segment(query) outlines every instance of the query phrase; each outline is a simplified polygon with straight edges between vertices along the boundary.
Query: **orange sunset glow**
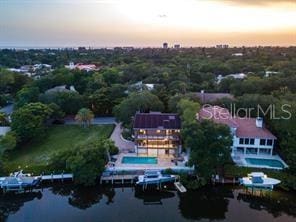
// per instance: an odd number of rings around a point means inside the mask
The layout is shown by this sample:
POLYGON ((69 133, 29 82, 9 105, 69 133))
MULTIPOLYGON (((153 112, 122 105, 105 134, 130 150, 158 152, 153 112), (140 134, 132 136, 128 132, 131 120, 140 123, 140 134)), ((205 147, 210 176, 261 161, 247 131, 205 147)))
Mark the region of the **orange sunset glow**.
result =
POLYGON ((263 0, 258 1, 252 0, 143 0, 50 0, 39 1, 35 0, 22 1, 18 0, 5 0, 0 2, 0 23, 1 29, 0 46, 73 46, 84 45, 96 47, 133 45, 134 46, 159 46, 161 42, 179 43, 185 46, 209 46, 221 43, 226 43, 232 45, 276 45, 287 46, 296 44, 296 1, 292 0, 281 1, 263 0))

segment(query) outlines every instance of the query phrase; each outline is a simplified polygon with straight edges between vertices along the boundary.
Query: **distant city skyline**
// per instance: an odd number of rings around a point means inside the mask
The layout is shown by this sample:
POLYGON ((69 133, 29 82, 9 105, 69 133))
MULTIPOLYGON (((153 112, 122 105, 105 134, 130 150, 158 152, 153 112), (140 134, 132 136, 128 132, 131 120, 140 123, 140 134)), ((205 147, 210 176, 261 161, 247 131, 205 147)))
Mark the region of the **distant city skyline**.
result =
POLYGON ((182 47, 199 46, 214 46, 218 44, 227 44, 231 46, 287 46, 296 45, 296 0, 24 0, 0 0, 0 48, 59 47, 111 47, 122 46, 145 47, 161 47, 164 42, 168 43, 170 48, 179 43, 182 47))

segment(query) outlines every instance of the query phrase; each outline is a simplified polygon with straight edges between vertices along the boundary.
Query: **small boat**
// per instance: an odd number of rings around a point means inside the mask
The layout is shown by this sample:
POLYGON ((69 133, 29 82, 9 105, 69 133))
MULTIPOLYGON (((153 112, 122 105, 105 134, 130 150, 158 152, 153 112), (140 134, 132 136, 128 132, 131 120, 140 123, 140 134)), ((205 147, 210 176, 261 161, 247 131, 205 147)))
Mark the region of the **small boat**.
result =
POLYGON ((152 171, 147 171, 142 175, 138 176, 138 181, 135 183, 138 185, 157 184, 158 184, 170 182, 175 182, 176 178, 174 175, 162 174, 161 171, 154 171, 150 170, 152 171))
POLYGON ((22 170, 18 172, 16 172, 7 177, 0 177, 0 187, 4 192, 9 191, 20 191, 37 186, 40 183, 41 177, 34 177, 29 174, 23 174, 22 170))
POLYGON ((248 175, 248 176, 240 179, 240 184, 246 186, 244 187, 259 188, 273 189, 275 185, 276 185, 282 182, 281 181, 276 179, 267 177, 267 175, 261 172, 253 172, 249 174, 248 175))

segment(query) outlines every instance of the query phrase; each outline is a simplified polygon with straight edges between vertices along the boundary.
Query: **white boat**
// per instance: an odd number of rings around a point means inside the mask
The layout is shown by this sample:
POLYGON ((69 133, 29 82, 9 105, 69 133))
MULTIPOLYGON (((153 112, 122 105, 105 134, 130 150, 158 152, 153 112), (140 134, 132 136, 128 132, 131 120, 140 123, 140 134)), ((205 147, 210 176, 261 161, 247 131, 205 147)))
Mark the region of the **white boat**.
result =
POLYGON ((138 181, 135 183, 138 185, 157 184, 169 182, 175 182, 176 178, 174 175, 172 175, 162 174, 161 171, 154 171, 150 170, 152 171, 147 171, 142 175, 138 176, 138 181))
POLYGON ((275 185, 276 185, 282 182, 281 181, 276 179, 267 177, 267 175, 261 172, 253 172, 249 174, 248 175, 248 176, 240 179, 240 184, 246 186, 244 187, 260 188, 273 189, 275 185))
POLYGON ((19 191, 24 190, 24 189, 33 187, 39 184, 41 177, 34 177, 29 174, 23 174, 22 171, 18 171, 20 172, 15 172, 15 173, 7 177, 0 177, 0 188, 4 190, 2 191, 19 191))

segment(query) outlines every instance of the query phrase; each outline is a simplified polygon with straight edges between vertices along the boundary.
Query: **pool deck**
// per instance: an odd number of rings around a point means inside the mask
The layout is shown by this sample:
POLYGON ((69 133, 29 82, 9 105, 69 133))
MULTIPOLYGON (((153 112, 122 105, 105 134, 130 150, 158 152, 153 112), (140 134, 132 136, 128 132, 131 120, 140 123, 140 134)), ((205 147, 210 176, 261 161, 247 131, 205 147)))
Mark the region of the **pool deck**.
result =
POLYGON ((279 161, 283 164, 286 169, 288 166, 281 158, 280 156, 276 155, 271 155, 273 156, 267 155, 256 155, 248 154, 242 155, 236 154, 232 156, 233 161, 239 166, 249 167, 256 168, 262 168, 271 169, 282 170, 283 168, 261 165, 250 164, 244 159, 247 158, 260 159, 271 160, 275 160, 279 161))
POLYGON ((122 163, 122 158, 126 156, 131 157, 139 157, 134 153, 121 153, 116 156, 117 159, 114 166, 108 168, 107 170, 112 171, 117 171, 142 170, 148 170, 152 169, 159 170, 169 169, 182 170, 192 170, 192 168, 188 167, 185 166, 185 161, 182 162, 178 161, 177 165, 170 160, 173 158, 169 158, 157 157, 158 162, 156 163, 158 164, 126 164, 122 163))

